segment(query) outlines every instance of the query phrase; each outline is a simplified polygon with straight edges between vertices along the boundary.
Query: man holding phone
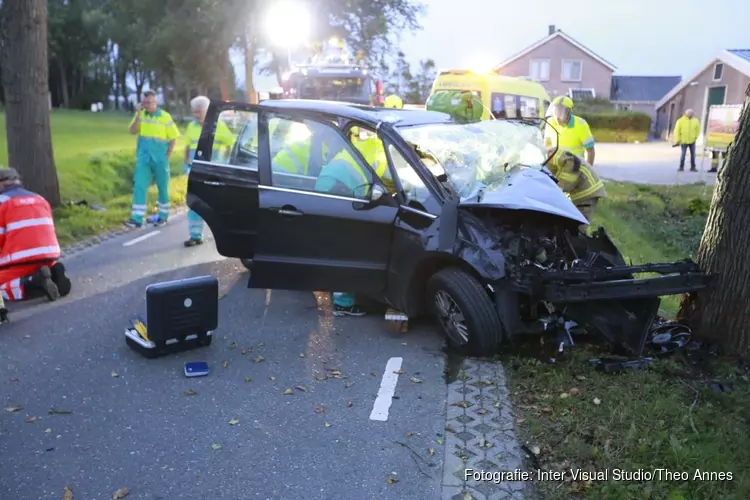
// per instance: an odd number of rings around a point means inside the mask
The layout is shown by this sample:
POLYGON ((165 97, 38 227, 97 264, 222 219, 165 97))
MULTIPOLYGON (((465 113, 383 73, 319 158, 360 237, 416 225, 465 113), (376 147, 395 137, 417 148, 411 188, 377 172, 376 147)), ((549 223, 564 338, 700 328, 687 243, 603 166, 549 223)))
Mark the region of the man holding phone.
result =
POLYGON ((170 171, 169 160, 174 149, 176 139, 181 135, 170 114, 157 106, 156 95, 153 90, 146 90, 143 96, 142 103, 137 106, 135 115, 129 126, 130 133, 138 136, 134 180, 133 201, 130 219, 124 223, 130 227, 138 228, 142 227, 147 210, 147 191, 155 177, 158 190, 158 218, 154 225, 158 226, 166 224, 170 210, 169 185, 170 171))

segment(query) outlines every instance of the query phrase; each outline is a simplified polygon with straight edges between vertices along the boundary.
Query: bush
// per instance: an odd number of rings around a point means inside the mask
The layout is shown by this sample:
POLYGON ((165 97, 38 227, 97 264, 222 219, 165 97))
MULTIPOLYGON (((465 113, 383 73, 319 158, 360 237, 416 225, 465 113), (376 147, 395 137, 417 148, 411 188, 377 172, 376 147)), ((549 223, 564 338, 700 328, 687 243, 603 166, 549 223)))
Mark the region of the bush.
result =
POLYGON ((579 115, 587 121, 597 142, 645 142, 648 138, 652 122, 651 118, 648 114, 640 112, 622 111, 611 111, 607 112, 583 112, 579 115))

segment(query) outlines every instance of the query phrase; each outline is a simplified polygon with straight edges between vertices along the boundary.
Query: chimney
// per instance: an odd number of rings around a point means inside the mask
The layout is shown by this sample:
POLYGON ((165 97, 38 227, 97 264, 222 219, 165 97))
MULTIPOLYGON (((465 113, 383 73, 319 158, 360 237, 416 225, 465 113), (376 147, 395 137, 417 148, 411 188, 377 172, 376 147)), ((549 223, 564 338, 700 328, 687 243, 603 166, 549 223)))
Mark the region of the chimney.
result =
POLYGON ((549 25, 548 29, 549 31, 548 35, 552 35, 557 31, 555 25, 549 25))

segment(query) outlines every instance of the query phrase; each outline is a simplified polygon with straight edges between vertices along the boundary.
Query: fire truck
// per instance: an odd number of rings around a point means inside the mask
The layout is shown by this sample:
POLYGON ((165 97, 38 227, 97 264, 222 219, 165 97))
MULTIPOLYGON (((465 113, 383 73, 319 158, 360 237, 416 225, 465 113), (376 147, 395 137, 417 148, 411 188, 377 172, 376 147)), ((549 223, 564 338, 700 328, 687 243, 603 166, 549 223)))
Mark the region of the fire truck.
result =
MULTIPOLYGON (((350 57, 343 43, 336 40, 330 40, 307 64, 295 64, 289 72, 283 75, 282 82, 282 98, 324 100, 337 101, 368 105, 382 106, 384 101, 384 84, 376 75, 364 65, 357 62, 352 62, 350 57)), ((360 53, 359 61, 364 59, 360 53)))

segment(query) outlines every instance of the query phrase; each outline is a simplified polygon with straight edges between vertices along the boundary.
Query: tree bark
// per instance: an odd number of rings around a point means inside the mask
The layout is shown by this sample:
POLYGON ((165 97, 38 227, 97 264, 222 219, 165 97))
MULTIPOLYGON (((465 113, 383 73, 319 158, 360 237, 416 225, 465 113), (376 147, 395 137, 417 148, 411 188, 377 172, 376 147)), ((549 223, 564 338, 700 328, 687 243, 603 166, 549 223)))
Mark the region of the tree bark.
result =
POLYGON ((230 88, 229 81, 229 66, 231 63, 229 60, 228 52, 223 52, 220 57, 221 57, 220 64, 220 70, 219 85, 221 94, 221 98, 223 101, 227 101, 231 100, 230 88))
POLYGON ((70 108, 70 99, 69 95, 68 86, 67 73, 65 65, 60 58, 56 58, 60 79, 61 97, 63 102, 63 106, 66 110, 70 108))
POLYGON ((254 74, 255 56, 257 49, 253 39, 252 39, 245 34, 243 46, 244 52, 245 72, 246 94, 247 92, 248 103, 257 105, 258 101, 257 93, 254 86, 254 74))
POLYGON ((9 162, 23 177, 24 183, 28 189, 41 195, 54 207, 61 205, 59 183, 53 157, 49 107, 49 74, 47 34, 47 0, 5 0, 2 7, 4 12, 3 43, 3 82, 6 98, 6 126, 9 162))
POLYGON ((697 336, 719 343, 726 355, 750 355, 750 261, 747 257, 750 244, 750 88, 748 85, 738 130, 725 162, 719 173, 706 225, 697 254, 697 262, 704 271, 715 275, 709 289, 699 293, 687 294, 683 297, 679 314, 680 319, 691 327, 697 336))

